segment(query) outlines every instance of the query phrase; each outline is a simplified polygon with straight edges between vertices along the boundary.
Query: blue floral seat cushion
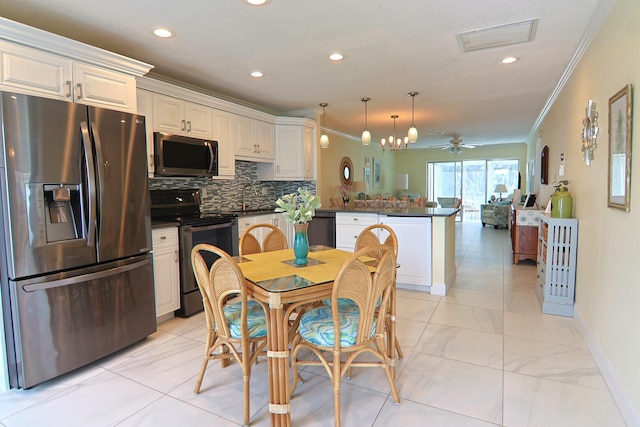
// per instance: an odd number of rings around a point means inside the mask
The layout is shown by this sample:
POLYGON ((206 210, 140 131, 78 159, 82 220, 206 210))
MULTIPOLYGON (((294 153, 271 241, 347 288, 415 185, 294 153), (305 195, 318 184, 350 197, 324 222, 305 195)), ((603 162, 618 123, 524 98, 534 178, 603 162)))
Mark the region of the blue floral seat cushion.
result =
MULTIPOLYGON (((299 332, 303 339, 315 345, 326 347, 333 347, 334 343, 335 334, 330 306, 321 306, 309 310, 304 313, 300 321, 299 332)), ((349 347, 355 345, 359 318, 359 311, 353 306, 339 307, 340 327, 340 343, 341 347, 349 347)), ((376 319, 373 319, 370 335, 371 336, 375 333, 376 325, 376 319)))
MULTIPOLYGON (((263 308, 259 303, 253 300, 249 300, 247 308, 247 319, 249 335, 250 338, 257 338, 266 337, 267 333, 267 326, 265 314, 263 308)), ((228 305, 223 308, 225 318, 229 327, 231 335, 234 338, 241 339, 241 326, 240 322, 241 316, 241 302, 237 302, 232 304, 228 305)))
MULTIPOLYGON (((347 298, 339 298, 338 301, 338 305, 340 308, 345 307, 352 307, 356 308, 357 307, 356 303, 352 300, 347 298)), ((331 298, 321 300, 323 304, 330 307, 331 305, 331 298)), ((382 301, 382 297, 380 297, 377 302, 376 305, 377 309, 380 305, 382 301)))

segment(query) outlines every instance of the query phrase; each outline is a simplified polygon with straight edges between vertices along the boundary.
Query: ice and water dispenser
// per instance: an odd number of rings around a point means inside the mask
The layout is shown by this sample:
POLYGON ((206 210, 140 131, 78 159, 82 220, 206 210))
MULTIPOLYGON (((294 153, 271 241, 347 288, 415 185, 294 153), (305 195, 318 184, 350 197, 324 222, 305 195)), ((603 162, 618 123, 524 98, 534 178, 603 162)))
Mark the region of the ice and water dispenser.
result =
POLYGON ((82 197, 79 184, 29 184, 28 199, 29 223, 31 246, 40 246, 52 243, 85 238, 82 224, 82 206, 81 201, 82 197))

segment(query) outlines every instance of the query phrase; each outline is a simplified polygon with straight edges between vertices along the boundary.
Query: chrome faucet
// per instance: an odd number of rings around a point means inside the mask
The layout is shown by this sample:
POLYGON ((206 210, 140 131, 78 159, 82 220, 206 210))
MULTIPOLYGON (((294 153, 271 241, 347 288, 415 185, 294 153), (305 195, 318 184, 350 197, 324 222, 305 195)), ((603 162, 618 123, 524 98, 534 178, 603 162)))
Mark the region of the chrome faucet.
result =
POLYGON ((258 193, 256 188, 253 184, 249 183, 248 183, 243 186, 242 195, 242 210, 245 211, 246 211, 246 203, 245 190, 249 187, 253 189, 255 196, 258 196, 258 193))

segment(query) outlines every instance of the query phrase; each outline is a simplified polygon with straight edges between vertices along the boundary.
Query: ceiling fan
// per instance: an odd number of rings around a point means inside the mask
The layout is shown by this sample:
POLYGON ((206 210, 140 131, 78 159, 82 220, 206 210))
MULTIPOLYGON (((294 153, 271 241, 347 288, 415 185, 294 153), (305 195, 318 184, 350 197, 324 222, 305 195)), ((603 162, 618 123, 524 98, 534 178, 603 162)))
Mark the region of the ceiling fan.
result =
POLYGON ((464 144, 461 138, 456 136, 451 139, 448 144, 444 145, 437 145, 432 148, 441 148, 441 150, 448 150, 450 153, 455 154, 460 152, 464 149, 472 149, 476 147, 476 145, 464 144))

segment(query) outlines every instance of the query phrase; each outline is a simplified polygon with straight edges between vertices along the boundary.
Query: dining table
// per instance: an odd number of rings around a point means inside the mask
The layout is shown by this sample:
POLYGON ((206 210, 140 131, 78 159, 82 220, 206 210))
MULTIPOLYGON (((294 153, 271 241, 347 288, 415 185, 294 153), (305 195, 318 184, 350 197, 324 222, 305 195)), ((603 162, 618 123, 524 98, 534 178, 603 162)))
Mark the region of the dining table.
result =
MULTIPOLYGON (((293 250, 288 249, 244 255, 235 258, 245 278, 249 296, 268 305, 267 361, 268 365, 269 399, 269 407, 271 426, 286 427, 291 425, 290 405, 289 362, 290 320, 297 314, 295 310, 304 305, 331 297, 334 280, 343 264, 354 253, 325 246, 309 246, 308 263, 304 265, 296 265, 293 250)), ((362 257, 371 270, 375 271, 375 258, 362 257)))

